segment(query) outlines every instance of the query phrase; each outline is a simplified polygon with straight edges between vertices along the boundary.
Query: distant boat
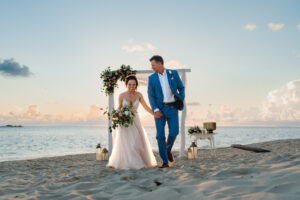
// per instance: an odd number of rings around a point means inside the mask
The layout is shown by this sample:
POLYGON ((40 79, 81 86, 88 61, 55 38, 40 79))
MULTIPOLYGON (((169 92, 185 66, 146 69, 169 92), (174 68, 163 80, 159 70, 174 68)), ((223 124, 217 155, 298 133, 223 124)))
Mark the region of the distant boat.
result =
POLYGON ((3 126, 0 126, 1 127, 10 127, 8 128, 15 127, 24 127, 21 125, 7 125, 3 126))

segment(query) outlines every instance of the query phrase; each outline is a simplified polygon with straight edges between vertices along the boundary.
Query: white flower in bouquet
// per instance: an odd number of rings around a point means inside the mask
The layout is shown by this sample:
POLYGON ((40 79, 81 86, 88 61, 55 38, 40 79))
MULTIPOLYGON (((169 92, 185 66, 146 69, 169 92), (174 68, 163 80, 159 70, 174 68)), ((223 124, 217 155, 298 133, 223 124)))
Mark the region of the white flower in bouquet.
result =
POLYGON ((114 129, 115 129, 120 126, 123 127, 128 127, 133 124, 134 116, 134 111, 132 106, 125 106, 118 110, 113 110, 112 113, 112 124, 111 128, 114 129))

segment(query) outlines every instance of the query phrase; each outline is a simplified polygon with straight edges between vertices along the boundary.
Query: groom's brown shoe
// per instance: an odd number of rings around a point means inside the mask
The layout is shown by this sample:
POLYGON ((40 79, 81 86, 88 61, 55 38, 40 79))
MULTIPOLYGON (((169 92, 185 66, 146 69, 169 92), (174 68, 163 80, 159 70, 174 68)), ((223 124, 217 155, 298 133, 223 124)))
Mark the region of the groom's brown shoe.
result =
POLYGON ((168 160, 171 162, 175 161, 174 160, 173 156, 171 152, 167 152, 168 160))
POLYGON ((160 168, 168 168, 170 166, 167 164, 161 164, 163 165, 158 167, 160 168))

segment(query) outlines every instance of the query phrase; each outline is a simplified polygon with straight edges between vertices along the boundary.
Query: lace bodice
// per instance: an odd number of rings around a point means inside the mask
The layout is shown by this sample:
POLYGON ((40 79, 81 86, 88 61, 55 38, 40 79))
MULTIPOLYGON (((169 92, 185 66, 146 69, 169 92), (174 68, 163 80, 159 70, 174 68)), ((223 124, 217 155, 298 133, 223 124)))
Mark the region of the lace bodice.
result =
MULTIPOLYGON (((136 99, 132 104, 133 107, 136 111, 139 105, 139 97, 136 98, 136 99)), ((122 106, 132 105, 131 104, 126 98, 123 98, 122 106)))

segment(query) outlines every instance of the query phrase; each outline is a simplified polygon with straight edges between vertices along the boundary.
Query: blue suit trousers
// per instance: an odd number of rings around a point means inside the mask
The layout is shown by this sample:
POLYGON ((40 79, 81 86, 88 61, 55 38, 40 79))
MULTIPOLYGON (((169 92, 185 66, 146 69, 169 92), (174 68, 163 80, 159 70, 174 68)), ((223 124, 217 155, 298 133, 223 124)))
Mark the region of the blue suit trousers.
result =
POLYGON ((156 138, 158 143, 160 157, 162 158, 163 164, 168 164, 168 159, 167 152, 171 152, 171 150, 174 144, 176 137, 179 133, 179 125, 178 110, 173 105, 169 105, 167 106, 163 106, 161 110, 159 111, 161 111, 163 115, 161 118, 157 119, 155 117, 155 119, 157 134, 156 138), (167 141, 166 142, 165 132, 165 128, 166 122, 168 123, 169 133, 167 141))

